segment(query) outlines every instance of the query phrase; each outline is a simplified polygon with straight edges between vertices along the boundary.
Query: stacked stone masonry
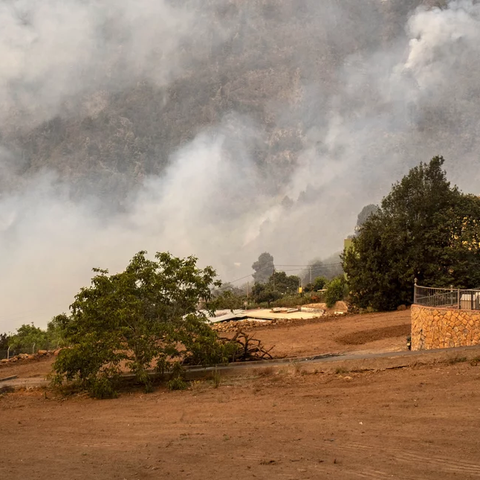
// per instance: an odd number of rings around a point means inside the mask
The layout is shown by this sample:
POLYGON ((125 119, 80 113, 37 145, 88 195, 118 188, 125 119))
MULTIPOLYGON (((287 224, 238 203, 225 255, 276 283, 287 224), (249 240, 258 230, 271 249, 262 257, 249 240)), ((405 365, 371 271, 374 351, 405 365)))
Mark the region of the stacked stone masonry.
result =
POLYGON ((447 308, 438 308, 413 305, 411 309, 411 317, 412 327, 411 340, 412 350, 418 350, 444 348, 476 345, 480 344, 480 311, 476 310, 462 310, 447 308))

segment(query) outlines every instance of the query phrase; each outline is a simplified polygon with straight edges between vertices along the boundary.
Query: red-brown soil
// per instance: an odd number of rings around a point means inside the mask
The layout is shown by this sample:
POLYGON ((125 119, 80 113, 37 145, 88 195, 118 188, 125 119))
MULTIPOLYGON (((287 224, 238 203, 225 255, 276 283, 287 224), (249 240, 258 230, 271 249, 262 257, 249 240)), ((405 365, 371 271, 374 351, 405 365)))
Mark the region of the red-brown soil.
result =
POLYGON ((147 395, 140 393, 124 394, 117 400, 97 401, 82 397, 56 398, 52 392, 20 392, 0 397, 1 446, 0 453, 0 478, 12 480, 34 478, 41 480, 66 479, 190 479, 225 478, 232 479, 381 479, 479 479, 480 472, 480 367, 465 362, 365 373, 323 374, 301 374, 266 372, 251 378, 227 379, 216 390, 209 382, 195 383, 189 391, 168 392, 163 389, 147 395))
POLYGON ((328 317, 324 317, 315 321, 292 323, 270 327, 258 327, 251 330, 255 338, 261 339, 266 346, 276 346, 272 352, 277 357, 291 357, 315 355, 325 353, 338 353, 358 351, 371 352, 402 351, 407 349, 406 338, 410 333, 410 310, 396 312, 328 317))
MULTIPOLYGON (((315 355, 327 353, 340 353, 357 351, 362 352, 381 352, 406 350, 406 338, 410 333, 410 311, 331 317, 326 317, 313 321, 299 321, 294 323, 274 325, 266 327, 258 327, 248 330, 254 337, 261 339, 266 347, 275 346, 271 353, 277 358, 315 355)), ((20 378, 44 377, 49 373, 55 357, 48 357, 8 364, 0 364, 0 378, 16 375, 20 378)))

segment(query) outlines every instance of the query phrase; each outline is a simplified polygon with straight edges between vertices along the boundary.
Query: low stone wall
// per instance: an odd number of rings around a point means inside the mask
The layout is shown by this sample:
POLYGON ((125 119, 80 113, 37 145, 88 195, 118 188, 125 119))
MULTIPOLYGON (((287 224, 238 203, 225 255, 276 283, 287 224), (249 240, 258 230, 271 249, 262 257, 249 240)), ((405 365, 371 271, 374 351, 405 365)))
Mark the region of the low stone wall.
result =
POLYGON ((417 305, 412 305, 411 310, 411 319, 412 325, 411 342, 412 350, 418 350, 443 348, 467 346, 480 344, 480 311, 470 310, 462 310, 447 308, 426 307, 417 305))

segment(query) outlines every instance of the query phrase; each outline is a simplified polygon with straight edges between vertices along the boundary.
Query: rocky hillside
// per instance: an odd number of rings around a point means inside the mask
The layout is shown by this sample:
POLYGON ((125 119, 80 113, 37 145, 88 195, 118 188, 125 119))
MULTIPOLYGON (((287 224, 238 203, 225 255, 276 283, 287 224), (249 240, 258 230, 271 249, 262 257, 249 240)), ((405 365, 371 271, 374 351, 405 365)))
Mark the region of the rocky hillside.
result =
POLYGON ((353 56, 360 58, 380 48, 394 43, 404 29, 408 13, 422 2, 417 0, 332 0, 319 2, 312 0, 218 0, 204 3, 212 28, 211 38, 205 36, 200 40, 201 48, 193 43, 184 45, 182 53, 189 61, 176 78, 164 85, 158 85, 150 79, 136 78, 134 82, 119 82, 102 89, 84 92, 81 96, 65 103, 64 108, 49 119, 33 126, 10 122, 1 133, 2 143, 14 156, 18 174, 28 175, 45 168, 53 169, 75 186, 74 192, 78 195, 94 192, 120 198, 147 175, 161 173, 173 152, 207 127, 217 124, 231 112, 247 116, 262 132, 262 141, 250 147, 256 162, 263 166, 285 173, 296 163, 306 132, 319 123, 319 114, 338 90, 341 67, 353 56), (321 91, 312 106, 308 89, 321 91), (220 40, 213 34, 223 26, 225 30, 220 40))

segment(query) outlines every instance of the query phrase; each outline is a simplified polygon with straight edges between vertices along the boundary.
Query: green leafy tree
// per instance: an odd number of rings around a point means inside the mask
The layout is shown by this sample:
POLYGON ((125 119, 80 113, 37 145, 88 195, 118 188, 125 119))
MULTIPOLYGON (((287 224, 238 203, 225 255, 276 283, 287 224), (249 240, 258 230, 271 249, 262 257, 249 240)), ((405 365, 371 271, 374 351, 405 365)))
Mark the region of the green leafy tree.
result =
POLYGON ((50 340, 46 331, 34 326, 33 324, 25 324, 17 329, 16 333, 9 338, 9 345, 12 350, 32 350, 46 349, 50 348, 50 340))
POLYGON ((298 293, 297 292, 300 284, 300 280, 298 276, 288 276, 283 270, 278 272, 274 272, 269 279, 267 285, 269 285, 273 291, 279 292, 281 295, 292 294, 298 293))
POLYGON ((324 276, 320 276, 315 278, 313 282, 306 285, 304 289, 305 292, 316 292, 320 290, 323 290, 328 283, 328 279, 324 276))
POLYGON ((314 291, 318 291, 324 289, 328 282, 327 278, 322 276, 315 278, 314 282, 313 283, 313 289, 314 291))
POLYGON ((267 302, 269 304, 281 298, 282 296, 296 294, 300 283, 299 277, 295 276, 288 276, 285 272, 281 271, 279 272, 274 272, 265 284, 259 283, 255 283, 252 292, 253 297, 257 303, 263 303, 267 302))
POLYGON ((328 283, 326 287, 325 297, 325 301, 328 308, 332 308, 336 303, 336 302, 344 300, 348 290, 347 284, 344 275, 337 277, 328 283))
POLYGON ((47 325, 47 332, 46 330, 49 346, 49 348, 56 348, 64 346, 65 344, 63 328, 62 324, 58 320, 56 316, 47 325))
POLYGON ((257 261, 253 263, 252 268, 255 272, 253 276, 255 283, 263 284, 267 283, 269 279, 273 274, 275 270, 274 263, 274 259, 272 255, 267 252, 263 252, 259 257, 257 261))
POLYGON ((280 292, 274 289, 273 284, 267 284, 255 283, 252 289, 252 295, 256 303, 267 303, 269 304, 277 300, 282 296, 280 292))
POLYGON ((427 164, 422 163, 413 169, 399 182, 393 185, 391 192, 384 198, 378 211, 372 213, 361 227, 358 236, 353 239, 352 247, 343 253, 343 267, 348 276, 352 303, 360 307, 372 307, 378 310, 395 309, 398 305, 412 303, 414 278, 420 285, 443 287, 451 285, 468 288, 480 286, 480 199, 460 192, 457 187, 450 185, 442 168, 444 161, 443 157, 435 157, 427 164))
POLYGON ((196 267, 196 257, 177 258, 167 253, 157 253, 154 260, 147 259, 145 251, 135 255, 123 273, 110 275, 107 270, 96 269, 90 287, 82 288, 73 301, 70 315, 60 315, 54 320, 62 326, 63 337, 70 347, 61 351, 54 365, 54 381, 58 384, 68 381, 76 381, 93 395, 100 397, 110 397, 115 395, 116 385, 123 368, 135 374, 138 381, 144 384, 148 390, 151 386, 148 371, 153 367, 160 371, 171 369, 181 362, 211 364, 224 362, 228 356, 225 346, 218 342, 216 335, 206 322, 206 314, 199 310, 200 302, 207 310, 212 297, 211 288, 220 285, 215 279, 216 273, 210 266, 202 270, 196 267))

